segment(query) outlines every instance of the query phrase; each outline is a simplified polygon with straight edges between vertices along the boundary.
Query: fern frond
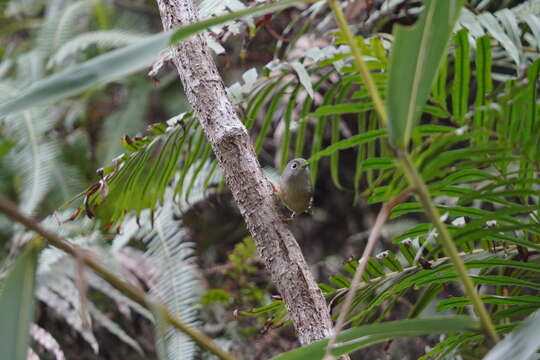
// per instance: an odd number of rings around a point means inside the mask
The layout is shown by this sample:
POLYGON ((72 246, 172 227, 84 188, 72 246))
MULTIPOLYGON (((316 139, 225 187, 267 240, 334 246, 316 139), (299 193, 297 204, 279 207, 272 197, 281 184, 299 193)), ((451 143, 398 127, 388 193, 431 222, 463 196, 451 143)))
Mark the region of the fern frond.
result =
POLYGON ((84 24, 86 18, 89 14, 95 0, 78 0, 64 8, 48 7, 45 23, 38 37, 38 48, 43 55, 47 56, 53 51, 59 48, 71 37, 76 33, 81 30, 81 24, 84 24))
MULTIPOLYGON (((159 264, 160 274, 155 285, 151 290, 152 297, 165 304, 178 317, 191 326, 199 326, 199 321, 196 308, 201 292, 199 276, 195 261, 193 244, 184 240, 185 232, 179 221, 175 219, 178 211, 175 204, 170 200, 165 203, 157 217, 154 225, 155 230, 143 239, 148 248, 146 256, 159 264)), ((169 359, 176 359, 180 356, 187 359, 193 358, 196 353, 196 347, 191 339, 174 329, 170 328, 166 332, 165 341, 169 359)))
POLYGON ((188 114, 186 123, 176 124, 168 128, 162 125, 158 125, 152 128, 160 135, 131 140, 128 136, 124 139, 126 146, 135 152, 129 156, 125 155, 116 159, 114 165, 107 168, 103 171, 105 178, 87 191, 85 208, 89 216, 95 215, 108 223, 121 221, 127 212, 134 211, 138 217, 144 209, 153 209, 157 201, 161 200, 169 183, 173 179, 180 156, 187 153, 191 147, 191 141, 185 142, 191 132, 192 120, 188 114), (102 190, 97 191, 98 185, 102 190), (138 195, 133 196, 135 190, 138 195))
POLYGON ((40 327, 34 323, 31 327, 31 334, 32 338, 35 342, 39 344, 49 352, 54 354, 56 360, 64 360, 65 358, 64 354, 58 343, 54 337, 46 330, 40 327))
POLYGON ((43 6, 44 0, 32 0, 24 1, 12 0, 6 2, 5 15, 7 17, 14 17, 21 16, 29 14, 33 14, 39 11, 43 6))
POLYGON ((99 310, 93 303, 89 302, 88 305, 88 309, 89 313, 96 324, 101 326, 105 328, 108 332, 114 335, 123 342, 127 344, 137 351, 140 354, 144 354, 138 343, 121 328, 118 324, 113 321, 99 310))
POLYGON ((51 122, 52 118, 43 111, 30 110, 22 113, 21 115, 9 116, 6 120, 6 132, 17 139, 17 144, 6 157, 6 161, 22 176, 21 199, 21 209, 27 213, 33 213, 36 209, 49 190, 52 183, 51 170, 52 164, 56 161, 58 151, 56 145, 48 141, 44 141, 43 134, 51 122))
MULTIPOLYGON (((42 252, 39 263, 38 272, 38 278, 37 297, 51 308, 85 339, 96 353, 98 349, 98 344, 90 328, 85 328, 81 319, 81 312, 80 295, 76 283, 77 272, 74 261, 64 253, 54 248, 48 248, 42 252)), ((46 228, 54 231, 67 238, 73 243, 82 246, 94 246, 101 242, 101 236, 99 232, 94 231, 95 225, 90 219, 83 219, 61 225, 59 221, 68 217, 71 211, 65 211, 54 216, 46 218, 42 223, 46 228)), ((92 272, 85 270, 85 279, 89 287, 99 292, 119 304, 126 305, 151 321, 152 316, 147 310, 122 294, 92 272)), ((93 320, 96 326, 102 326, 121 340, 141 353, 140 346, 116 323, 104 315, 90 299, 86 299, 86 308, 89 316, 88 320, 93 320)), ((108 268, 113 269, 121 278, 123 271, 113 260, 110 254, 101 249, 95 249, 100 259, 108 264, 108 268)))
POLYGON ((68 59, 72 58, 91 46, 95 45, 101 49, 107 49, 125 46, 135 43, 146 38, 147 34, 142 34, 121 30, 102 30, 98 31, 87 32, 76 36, 61 45, 55 53, 51 57, 47 65, 50 68, 61 65, 66 63, 68 59))
POLYGON ((527 0, 522 3, 510 9, 516 16, 523 19, 529 15, 531 15, 540 16, 540 4, 538 1, 532 0, 527 0))
POLYGON ((79 308, 76 304, 78 304, 78 297, 77 290, 71 281, 66 281, 63 282, 68 288, 61 287, 52 279, 46 283, 39 279, 39 285, 36 290, 36 295, 39 300, 46 304, 50 308, 54 310, 58 316, 65 320, 67 324, 79 333, 82 337, 91 347, 95 354, 99 352, 99 346, 92 332, 88 329, 84 328, 81 320, 79 308), (49 286, 50 284, 54 289, 49 286))
MULTIPOLYGON (((150 320, 153 319, 152 314, 147 310, 139 304, 130 299, 117 290, 108 283, 96 275, 90 272, 87 272, 86 276, 89 286, 102 293, 119 304, 123 304, 127 305, 134 310, 144 317, 150 320)), ((114 269, 114 264, 110 264, 109 266, 114 269)), ((120 272, 117 270, 118 275, 122 276, 120 272)), ((76 281, 73 278, 72 281, 76 281)))
MULTIPOLYGON (((536 39, 540 22, 540 16, 532 12, 525 15, 518 11, 511 11, 517 8, 515 8, 511 10, 507 9, 501 9, 493 14, 489 12, 484 12, 476 15, 464 8, 458 23, 457 29, 466 28, 471 39, 475 42, 480 36, 488 35, 494 39, 496 45, 501 47, 492 49, 494 62, 501 67, 506 68, 516 75, 520 74, 520 67, 524 67, 534 61, 538 56, 538 45, 536 39), (526 45, 532 46, 537 48, 536 50, 531 51, 527 49, 526 45), (512 61, 514 65, 509 64, 508 61, 512 61)), ((502 71, 497 73, 497 79, 503 80, 508 78, 508 74, 504 74, 502 71)))

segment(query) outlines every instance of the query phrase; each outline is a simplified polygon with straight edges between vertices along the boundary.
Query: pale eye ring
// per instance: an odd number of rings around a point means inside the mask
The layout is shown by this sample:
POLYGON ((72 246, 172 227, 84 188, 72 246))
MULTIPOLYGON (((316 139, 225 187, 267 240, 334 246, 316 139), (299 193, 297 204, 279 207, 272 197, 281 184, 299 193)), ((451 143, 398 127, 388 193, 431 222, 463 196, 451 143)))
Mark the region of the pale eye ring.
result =
POLYGON ((298 164, 294 163, 292 165, 291 163, 291 168, 294 169, 298 166, 296 165, 298 164))

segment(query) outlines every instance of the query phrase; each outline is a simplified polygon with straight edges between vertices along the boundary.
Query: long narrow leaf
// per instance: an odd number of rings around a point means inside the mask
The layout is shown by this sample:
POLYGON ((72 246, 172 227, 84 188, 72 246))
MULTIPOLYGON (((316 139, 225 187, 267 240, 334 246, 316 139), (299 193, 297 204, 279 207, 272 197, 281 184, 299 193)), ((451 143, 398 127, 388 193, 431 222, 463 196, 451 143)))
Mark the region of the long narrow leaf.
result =
POLYGON ((0 328, 0 359, 21 360, 25 360, 27 355, 27 348, 29 344, 29 334, 30 324, 33 318, 35 297, 34 293, 35 275, 38 255, 42 247, 41 241, 35 240, 28 244, 28 249, 18 258, 13 268, 9 274, 6 280, 0 296, 0 328))
POLYGON ((387 135, 385 130, 374 130, 361 134, 355 135, 347 139, 339 141, 318 152, 310 157, 308 161, 313 162, 318 160, 322 157, 332 155, 336 151, 343 150, 349 148, 384 137, 387 135))
POLYGON ((456 49, 455 54, 454 77, 452 91, 452 99, 453 115, 462 123, 467 112, 471 74, 470 69, 470 49, 467 29, 461 29, 456 35, 454 39, 456 49))
POLYGON ((387 101, 387 105, 389 116, 389 136, 392 144, 400 148, 405 148, 409 141, 412 130, 420 115, 421 110, 427 99, 433 83, 448 41, 463 4, 463 0, 434 1, 427 1, 423 14, 415 26, 408 28, 398 26, 395 32, 395 40, 390 59, 390 74, 387 101))
POLYGON ((502 341, 495 346, 484 358, 484 360, 501 360, 505 359, 520 360, 526 360, 531 359, 533 354, 535 354, 540 347, 540 343, 538 340, 538 334, 540 331, 540 311, 537 311, 526 319, 523 324, 516 329, 502 341))
MULTIPOLYGON (((455 331, 459 331, 476 328, 478 324, 469 317, 461 316, 454 316, 450 317, 445 317, 422 319, 402 320, 363 326, 350 329, 341 333, 338 337, 338 342, 331 352, 337 356, 353 352, 362 348, 394 338, 425 335, 437 333, 445 333, 455 331)), ((315 360, 323 358, 328 341, 328 338, 280 355, 274 358, 274 360, 294 360, 306 359, 315 360)))
POLYGON ((249 15, 257 13, 258 14, 290 6, 300 2, 307 2, 311 0, 286 0, 281 2, 277 2, 247 9, 212 18, 185 26, 177 30, 173 30, 153 35, 135 44, 116 50, 107 53, 70 68, 66 71, 49 76, 37 82, 13 99, 0 105, 0 112, 2 116, 36 106, 50 103, 81 92, 94 86, 119 79, 144 68, 150 64, 163 49, 207 28, 249 15))

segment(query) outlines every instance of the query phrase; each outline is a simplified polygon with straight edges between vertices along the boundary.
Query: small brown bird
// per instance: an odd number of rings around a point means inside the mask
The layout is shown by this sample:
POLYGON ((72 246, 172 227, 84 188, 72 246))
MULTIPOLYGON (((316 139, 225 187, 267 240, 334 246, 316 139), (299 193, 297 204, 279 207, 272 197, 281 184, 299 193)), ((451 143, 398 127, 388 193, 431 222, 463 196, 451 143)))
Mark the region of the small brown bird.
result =
POLYGON ((282 201, 292 212, 291 219, 297 215, 310 210, 312 205, 313 197, 313 192, 307 160, 301 158, 297 158, 290 161, 287 165, 280 178, 280 182, 278 192, 279 196, 282 201))

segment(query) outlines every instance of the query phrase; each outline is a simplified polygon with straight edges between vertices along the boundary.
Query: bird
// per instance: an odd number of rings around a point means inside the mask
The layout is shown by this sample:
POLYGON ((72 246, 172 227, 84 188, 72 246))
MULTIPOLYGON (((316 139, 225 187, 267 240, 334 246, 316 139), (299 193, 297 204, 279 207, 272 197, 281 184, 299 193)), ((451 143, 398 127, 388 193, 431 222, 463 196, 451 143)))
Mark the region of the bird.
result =
POLYGON ((308 165, 309 165, 308 161, 302 158, 295 158, 288 163, 280 177, 279 184, 277 191, 279 197, 284 204, 292 213, 289 219, 293 219, 295 216, 305 212, 309 212, 312 206, 313 198, 313 188, 311 183, 308 165))

